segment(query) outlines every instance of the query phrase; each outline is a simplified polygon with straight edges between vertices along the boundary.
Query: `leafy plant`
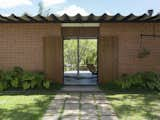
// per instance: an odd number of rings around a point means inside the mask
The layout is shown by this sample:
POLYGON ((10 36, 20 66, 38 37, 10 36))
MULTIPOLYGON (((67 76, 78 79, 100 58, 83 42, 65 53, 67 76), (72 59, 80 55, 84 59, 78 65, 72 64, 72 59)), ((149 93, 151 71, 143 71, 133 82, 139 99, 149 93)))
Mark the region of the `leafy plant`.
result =
POLYGON ((143 89, 143 88, 151 90, 160 90, 160 74, 153 72, 139 72, 134 74, 128 75, 122 75, 119 80, 116 81, 116 85, 117 84, 121 86, 121 88, 126 89, 136 88, 140 88, 143 89))
POLYGON ((18 88, 19 82, 18 78, 15 78, 11 80, 11 83, 12 87, 17 88, 18 88))
POLYGON ((4 89, 3 81, 2 83, 0 80, 0 91, 3 91, 4 89))
POLYGON ((0 69, 0 91, 1 91, 5 90, 9 88, 23 88, 25 90, 32 88, 32 89, 35 88, 46 88, 46 89, 50 88, 50 81, 49 81, 45 79, 45 74, 42 72, 33 72, 25 71, 20 67, 15 67, 11 70, 7 71, 1 71, 0 69))
POLYGON ((30 84, 30 83, 26 81, 24 82, 23 82, 22 86, 24 90, 25 90, 29 89, 31 85, 30 84))
POLYGON ((45 76, 44 73, 36 73, 35 76, 35 80, 38 88, 42 88, 43 81, 45 80, 45 76))
POLYGON ((22 81, 30 81, 34 80, 34 76, 33 73, 29 72, 25 72, 27 71, 23 72, 22 79, 22 81))
POLYGON ((160 90, 160 74, 153 72, 146 72, 143 74, 143 78, 145 81, 145 87, 146 87, 152 90, 157 89, 155 90, 160 90))
POLYGON ((0 71, 0 91, 3 91, 4 90, 3 77, 3 71, 0 71))
POLYGON ((33 88, 37 88, 35 87, 42 88, 42 84, 44 80, 44 78, 45 78, 43 73, 38 73, 28 72, 24 72, 22 78, 22 80, 23 82, 28 81, 30 84, 32 89, 33 88))
POLYGON ((17 66, 13 68, 13 71, 19 74, 22 74, 24 72, 23 68, 19 67, 17 67, 17 66))
POLYGON ((43 80, 43 87, 47 89, 51 88, 50 87, 50 81, 49 80, 45 80, 44 82, 43 80))
POLYGON ((0 82, 1 86, 0 84, 1 88, 0 89, 3 90, 7 89, 9 86, 9 80, 5 79, 10 76, 7 76, 5 72, 4 71, 0 71, 0 82))
POLYGON ((35 79, 31 81, 31 87, 32 89, 36 87, 37 83, 37 81, 35 79))

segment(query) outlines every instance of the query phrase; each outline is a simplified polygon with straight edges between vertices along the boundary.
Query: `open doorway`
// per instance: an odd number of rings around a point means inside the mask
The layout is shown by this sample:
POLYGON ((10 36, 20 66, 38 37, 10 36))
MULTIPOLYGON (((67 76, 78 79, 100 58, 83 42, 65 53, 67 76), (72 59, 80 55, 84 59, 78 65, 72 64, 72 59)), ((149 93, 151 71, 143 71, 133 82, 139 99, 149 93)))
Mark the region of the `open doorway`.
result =
POLYGON ((68 38, 63 40, 63 45, 64 71, 64 84, 67 85, 97 85, 97 79, 98 75, 97 68, 97 38, 68 38))

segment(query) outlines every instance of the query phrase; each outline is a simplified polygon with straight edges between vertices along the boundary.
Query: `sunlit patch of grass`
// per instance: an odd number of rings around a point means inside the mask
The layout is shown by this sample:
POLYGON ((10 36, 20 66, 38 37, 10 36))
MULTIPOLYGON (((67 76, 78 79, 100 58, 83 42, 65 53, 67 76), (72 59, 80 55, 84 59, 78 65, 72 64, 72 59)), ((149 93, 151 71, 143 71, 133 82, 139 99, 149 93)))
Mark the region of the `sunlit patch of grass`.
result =
POLYGON ((44 95, 1 95, 0 98, 0 120, 37 120, 41 119, 49 104, 52 99, 53 99, 54 95, 52 94, 46 94, 48 95, 42 94, 44 95))
POLYGON ((148 92, 134 92, 130 93, 124 92, 118 92, 120 93, 112 92, 110 91, 106 96, 107 98, 111 103, 120 120, 160 120, 160 93, 148 92))

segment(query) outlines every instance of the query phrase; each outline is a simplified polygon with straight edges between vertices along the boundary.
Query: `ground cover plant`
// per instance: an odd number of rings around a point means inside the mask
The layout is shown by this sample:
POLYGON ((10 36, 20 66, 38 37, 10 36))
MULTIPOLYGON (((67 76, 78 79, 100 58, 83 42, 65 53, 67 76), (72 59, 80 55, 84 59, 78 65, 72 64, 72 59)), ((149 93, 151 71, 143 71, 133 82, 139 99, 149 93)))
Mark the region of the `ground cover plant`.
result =
POLYGON ((11 89, 21 89, 25 90, 32 89, 48 89, 50 88, 52 83, 51 82, 50 80, 46 79, 45 74, 42 72, 32 72, 23 70, 21 67, 15 67, 11 70, 3 71, 1 69, 0 74, 0 91, 11 89))
POLYGON ((123 90, 132 90, 137 89, 142 90, 144 89, 154 91, 160 91, 160 73, 152 72, 137 72, 139 73, 129 74, 124 74, 117 80, 111 81, 106 84, 100 87, 104 88, 108 88, 112 89, 116 88, 123 90))

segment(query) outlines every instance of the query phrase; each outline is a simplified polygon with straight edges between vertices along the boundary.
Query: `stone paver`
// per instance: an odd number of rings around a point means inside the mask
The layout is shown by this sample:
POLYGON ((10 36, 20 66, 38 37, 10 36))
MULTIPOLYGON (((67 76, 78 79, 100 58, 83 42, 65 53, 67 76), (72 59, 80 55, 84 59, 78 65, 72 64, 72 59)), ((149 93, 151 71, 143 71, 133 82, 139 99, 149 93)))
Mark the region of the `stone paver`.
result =
POLYGON ((118 120, 117 116, 101 116, 101 120, 118 120))
POLYGON ((98 120, 98 116, 93 115, 95 116, 92 115, 92 116, 87 115, 89 116, 83 116, 82 115, 81 120, 98 120))
POLYGON ((77 92, 75 93, 58 93, 55 97, 55 98, 51 103, 43 118, 43 120, 118 120, 114 111, 113 110, 113 109, 107 100, 106 101, 105 94, 103 93, 93 93, 95 92, 89 93, 83 93, 77 92))
POLYGON ((73 87, 69 86, 67 86, 63 87, 60 91, 61 92, 74 92, 72 91, 77 92, 103 92, 97 87, 99 86, 94 87, 96 86, 71 86, 73 87))
POLYGON ((79 117, 74 115, 70 116, 66 116, 68 115, 64 116, 63 115, 62 120, 79 120, 79 117))

